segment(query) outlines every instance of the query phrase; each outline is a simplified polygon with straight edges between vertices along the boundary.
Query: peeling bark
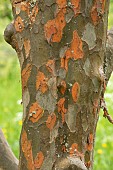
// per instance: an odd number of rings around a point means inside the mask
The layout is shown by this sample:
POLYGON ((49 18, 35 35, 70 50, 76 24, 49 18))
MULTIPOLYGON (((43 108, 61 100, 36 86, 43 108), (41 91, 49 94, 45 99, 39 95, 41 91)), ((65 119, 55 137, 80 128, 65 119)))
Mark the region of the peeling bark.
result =
POLYGON ((14 19, 14 23, 12 25, 8 26, 5 32, 5 39, 17 52, 21 68, 22 86, 24 113, 22 130, 20 140, 20 151, 19 170, 32 170, 39 169, 43 170, 47 169, 50 170, 61 169, 92 170, 93 166, 93 156, 96 127, 99 115, 100 106, 100 102, 105 91, 104 86, 105 80, 108 80, 112 71, 112 67, 110 55, 112 54, 112 34, 108 33, 107 52, 105 51, 106 43, 107 21, 108 15, 109 1, 105 0, 96 0, 90 1, 86 0, 80 1, 68 0, 45 0, 31 1, 13 0, 12 3, 14 19), (110 63, 110 68, 107 64, 110 63))

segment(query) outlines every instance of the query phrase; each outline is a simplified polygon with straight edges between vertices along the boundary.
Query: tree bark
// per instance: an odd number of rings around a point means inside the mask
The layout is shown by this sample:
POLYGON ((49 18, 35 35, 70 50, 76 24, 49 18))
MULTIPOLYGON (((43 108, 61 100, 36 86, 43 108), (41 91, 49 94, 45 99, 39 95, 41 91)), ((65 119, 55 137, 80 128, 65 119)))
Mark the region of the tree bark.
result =
POLYGON ((37 169, 44 170, 88 170, 86 169, 92 170, 93 166, 93 156, 94 146, 96 127, 99 115, 100 103, 105 91, 105 84, 109 78, 111 73, 110 70, 106 65, 108 53, 105 58, 108 10, 109 6, 109 1, 103 0, 80 0, 76 1, 72 0, 45 0, 47 1, 40 0, 36 1, 12 0, 12 4, 14 17, 14 22, 7 27, 5 31, 5 38, 17 52, 21 68, 22 86, 23 108, 24 112, 23 119, 23 123, 20 140, 20 149, 19 170, 33 170, 37 169))
POLYGON ((18 161, 16 157, 15 157, 8 144, 3 134, 1 128, 0 131, 0 170, 18 170, 18 161))

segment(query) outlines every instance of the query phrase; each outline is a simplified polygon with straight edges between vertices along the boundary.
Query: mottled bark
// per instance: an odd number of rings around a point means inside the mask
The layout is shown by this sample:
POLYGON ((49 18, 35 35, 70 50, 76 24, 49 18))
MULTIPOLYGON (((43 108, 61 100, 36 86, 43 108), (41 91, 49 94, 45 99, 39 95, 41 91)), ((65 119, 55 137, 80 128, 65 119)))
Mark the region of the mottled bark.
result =
MULTIPOLYGON (((76 170, 87 169, 92 170, 93 164, 93 155, 96 127, 99 114, 101 100, 105 91, 105 82, 109 77, 109 68, 104 63, 108 61, 106 56, 105 58, 107 25, 109 1, 107 0, 45 0, 32 1, 14 0, 12 2, 14 21, 5 31, 5 38, 17 52, 21 68, 23 104, 24 110, 22 131, 20 141, 20 153, 19 170, 33 170, 37 169, 44 170, 69 170, 76 170)), ((108 51, 106 55, 108 57, 108 51)))
POLYGON ((0 170, 18 170, 18 161, 17 159, 12 152, 3 134, 1 128, 0 130, 0 170))

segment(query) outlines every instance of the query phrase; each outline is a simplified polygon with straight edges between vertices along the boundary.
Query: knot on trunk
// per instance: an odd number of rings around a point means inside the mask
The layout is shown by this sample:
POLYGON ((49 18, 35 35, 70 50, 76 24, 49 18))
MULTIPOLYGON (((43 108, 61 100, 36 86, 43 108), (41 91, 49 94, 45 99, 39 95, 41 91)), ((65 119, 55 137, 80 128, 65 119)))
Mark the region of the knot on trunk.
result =
POLYGON ((63 158, 57 161, 56 164, 55 169, 58 170, 69 170, 67 169, 72 170, 87 170, 87 169, 83 161, 78 157, 66 157, 68 158, 63 158))
POLYGON ((11 45, 15 50, 16 48, 16 42, 15 44, 16 41, 15 36, 14 36, 16 32, 14 26, 14 25, 15 24, 11 23, 9 24, 8 24, 4 32, 4 37, 5 41, 11 45))

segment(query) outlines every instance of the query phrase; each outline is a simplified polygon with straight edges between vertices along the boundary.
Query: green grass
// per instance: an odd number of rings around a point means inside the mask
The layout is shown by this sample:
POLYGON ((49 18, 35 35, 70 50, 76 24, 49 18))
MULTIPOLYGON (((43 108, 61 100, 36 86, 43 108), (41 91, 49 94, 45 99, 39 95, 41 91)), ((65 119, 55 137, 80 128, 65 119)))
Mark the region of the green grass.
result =
MULTIPOLYGON (((0 127, 2 128, 5 135, 12 149, 17 157, 18 157, 19 147, 19 137, 21 129, 22 110, 22 106, 19 104, 21 97, 21 89, 20 74, 20 70, 18 60, 15 51, 6 43, 5 42, 3 38, 3 31, 8 23, 11 22, 6 18, 2 20, 0 17, 0 102, 0 127)), ((113 160, 113 152, 112 154, 113 146, 113 125, 108 122, 107 119, 103 118, 102 114, 104 113, 100 112, 100 116, 97 128, 95 147, 94 162, 94 170, 113 170, 112 162, 113 160)), ((113 96, 113 76, 112 76, 108 85, 106 93, 106 100, 109 112, 113 117, 113 104, 112 100, 113 96)), ((111 0, 110 8, 109 21, 109 28, 111 28, 113 24, 113 0, 111 0)))
POLYGON ((0 127, 2 128, 5 135, 16 156, 18 157, 19 140, 19 136, 21 128, 21 122, 20 122, 22 115, 22 106, 18 104, 18 102, 21 98, 21 91, 20 74, 19 65, 17 57, 15 52, 3 39, 3 31, 6 26, 10 21, 6 19, 4 21, 0 19, 0 27, 1 25, 0 34, 0 102, 0 127))
MULTIPOLYGON (((8 74, 0 77, 0 113, 0 125, 3 130, 5 133, 6 138, 7 138, 9 143, 12 147, 12 148, 15 153, 17 157, 18 155, 18 143, 20 130, 21 126, 19 126, 22 115, 22 105, 21 107, 18 103, 18 100, 21 99, 21 90, 19 80, 20 77, 18 67, 17 61, 16 60, 11 62, 9 68, 7 68, 8 74)), ((9 64, 8 62, 7 64, 9 64)))
POLYGON ((112 26, 113 28, 113 0, 110 0, 110 6, 109 11, 108 24, 108 25, 109 30, 112 26))
MULTIPOLYGON (((101 110, 99 120, 97 127, 96 139, 95 148, 94 165, 94 170, 113 170, 112 162, 113 160, 113 129, 113 125, 109 123, 109 121, 103 117, 103 113, 101 110)), ((110 115, 113 117, 113 102, 112 100, 113 96, 113 74, 108 84, 107 90, 106 91, 105 98, 108 110, 110 115)))

